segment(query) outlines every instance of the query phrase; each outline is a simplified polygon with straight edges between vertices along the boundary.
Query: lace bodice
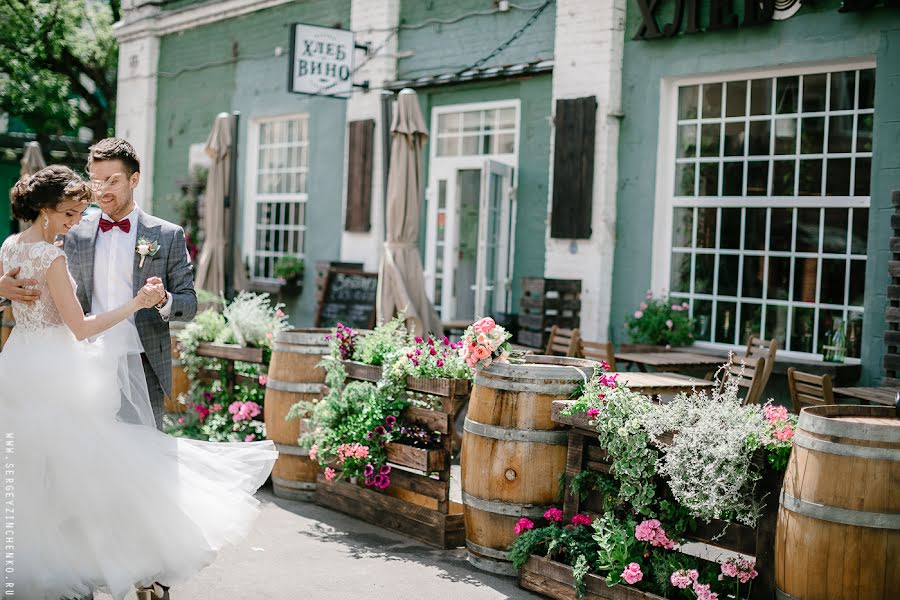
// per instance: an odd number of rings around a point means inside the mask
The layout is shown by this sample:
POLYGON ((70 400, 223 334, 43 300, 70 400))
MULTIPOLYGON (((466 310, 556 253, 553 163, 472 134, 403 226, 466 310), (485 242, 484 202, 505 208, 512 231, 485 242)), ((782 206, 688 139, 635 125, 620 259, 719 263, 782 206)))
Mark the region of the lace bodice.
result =
MULTIPOLYGON (((45 242, 25 243, 18 241, 18 235, 7 239, 0 248, 0 259, 6 272, 15 267, 20 267, 18 279, 33 279, 38 281, 36 288, 41 294, 39 299, 29 304, 12 301, 12 306, 17 330, 22 332, 37 331, 47 328, 64 325, 51 296, 47 282, 47 271, 55 259, 66 254, 61 248, 45 242)), ((75 283, 70 274, 70 279, 74 287, 75 283)))

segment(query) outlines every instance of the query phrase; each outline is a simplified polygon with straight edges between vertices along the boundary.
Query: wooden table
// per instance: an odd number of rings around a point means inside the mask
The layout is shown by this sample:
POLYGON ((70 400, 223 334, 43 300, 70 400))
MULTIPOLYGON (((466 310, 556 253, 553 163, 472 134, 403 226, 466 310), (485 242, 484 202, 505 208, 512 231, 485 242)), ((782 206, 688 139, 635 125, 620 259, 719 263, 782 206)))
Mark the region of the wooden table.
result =
POLYGON ((642 394, 652 395, 665 394, 675 394, 681 392, 690 392, 693 388, 702 389, 714 387, 715 383, 704 379, 698 379, 675 373, 667 372, 656 372, 652 373, 638 372, 618 372, 618 380, 623 382, 632 390, 642 394))
POLYGON ((682 351, 667 351, 665 352, 629 352, 617 353, 615 357, 617 362, 624 362, 636 364, 641 371, 646 372, 648 365, 660 371, 675 371, 687 369, 716 368, 728 360, 713 355, 682 351))
POLYGON ((888 387, 837 387, 833 389, 833 395, 848 397, 862 400, 870 404, 874 404, 886 406, 894 406, 896 401, 897 394, 900 393, 900 388, 888 387))

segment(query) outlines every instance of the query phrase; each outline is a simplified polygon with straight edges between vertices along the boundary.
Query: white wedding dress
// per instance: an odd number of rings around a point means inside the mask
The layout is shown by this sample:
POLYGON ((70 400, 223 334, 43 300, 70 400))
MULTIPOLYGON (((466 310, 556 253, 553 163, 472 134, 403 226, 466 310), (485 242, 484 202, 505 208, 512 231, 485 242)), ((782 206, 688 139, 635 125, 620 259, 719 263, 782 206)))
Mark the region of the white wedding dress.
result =
POLYGON ((83 596, 99 588, 121 600, 135 585, 174 584, 186 580, 211 563, 225 543, 236 543, 249 531, 259 511, 259 501, 252 496, 267 479, 277 455, 272 441, 249 443, 214 443, 171 437, 151 427, 121 422, 116 416, 123 401, 121 387, 132 385, 121 380, 121 345, 108 336, 93 342, 79 342, 61 320, 46 285, 46 269, 64 252, 49 243, 20 243, 11 238, 0 249, 3 268, 21 267, 20 278, 37 279, 42 297, 31 305, 12 303, 17 326, 0 354, 0 434, 2 441, 3 517, 0 521, 5 557, 5 592, 13 591, 15 598, 49 600, 83 596))

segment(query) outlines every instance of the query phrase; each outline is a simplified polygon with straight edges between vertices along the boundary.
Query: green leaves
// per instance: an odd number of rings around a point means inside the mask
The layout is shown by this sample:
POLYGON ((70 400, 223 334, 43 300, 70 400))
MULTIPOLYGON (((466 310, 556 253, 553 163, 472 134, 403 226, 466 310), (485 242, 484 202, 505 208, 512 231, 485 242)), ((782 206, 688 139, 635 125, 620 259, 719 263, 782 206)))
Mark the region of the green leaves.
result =
POLYGON ((117 45, 112 33, 112 25, 119 12, 120 0, 4 0, 0 5, 0 69, 8 78, 0 82, 0 110, 22 119, 29 127, 40 135, 71 133, 84 126, 93 130, 95 139, 105 137, 112 128, 116 90, 117 45))

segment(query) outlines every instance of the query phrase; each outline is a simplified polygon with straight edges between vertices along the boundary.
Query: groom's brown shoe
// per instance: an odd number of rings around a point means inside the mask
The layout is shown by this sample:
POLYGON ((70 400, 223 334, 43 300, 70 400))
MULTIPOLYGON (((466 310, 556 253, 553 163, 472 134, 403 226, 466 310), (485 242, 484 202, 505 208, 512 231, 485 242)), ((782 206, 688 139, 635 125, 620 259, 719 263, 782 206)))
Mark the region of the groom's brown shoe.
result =
POLYGON ((137 588, 137 600, 170 600, 169 592, 169 588, 160 584, 156 581, 153 586, 137 588))

